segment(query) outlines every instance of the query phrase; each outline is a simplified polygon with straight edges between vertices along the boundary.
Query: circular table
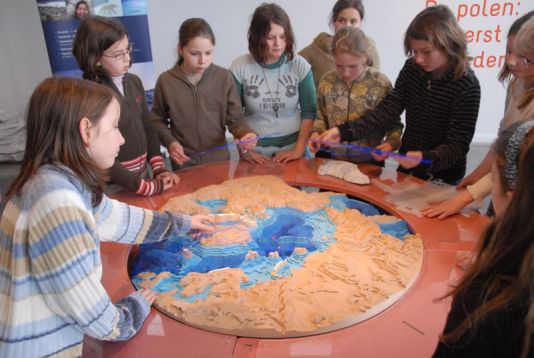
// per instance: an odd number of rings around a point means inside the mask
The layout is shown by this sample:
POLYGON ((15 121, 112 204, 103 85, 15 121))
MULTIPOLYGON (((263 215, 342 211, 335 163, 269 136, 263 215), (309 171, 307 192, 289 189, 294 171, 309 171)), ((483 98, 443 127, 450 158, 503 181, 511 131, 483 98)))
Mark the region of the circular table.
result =
MULTIPOLYGON (((192 192, 207 185, 218 184, 230 179, 254 175, 272 175, 282 178, 288 185, 317 187, 352 195, 369 202, 405 220, 413 231, 421 235, 424 245, 423 264, 418 278, 410 290, 395 304, 371 319, 349 327, 332 332, 309 337, 274 339, 247 338, 210 332, 185 325, 153 309, 138 334, 127 342, 103 342, 86 337, 84 341, 84 356, 97 357, 177 357, 296 357, 303 356, 326 357, 352 357, 356 354, 362 357, 409 357, 430 356, 436 345, 448 312, 450 300, 435 301, 448 292, 450 286, 462 273, 456 264, 458 252, 472 250, 478 237, 488 221, 487 217, 480 215, 463 216, 458 215, 442 220, 423 218, 397 210, 393 204, 384 200, 386 193, 372 182, 370 185, 356 185, 331 177, 317 176, 317 170, 321 159, 301 159, 285 164, 252 165, 244 162, 229 161, 202 165, 177 172, 181 178, 180 185, 158 196, 145 198, 126 192, 117 193, 112 197, 130 204, 157 210, 172 197, 192 192)), ((102 282, 112 300, 117 300, 135 291, 127 272, 128 260, 132 246, 112 243, 101 243, 101 252, 103 271, 102 282)), ((360 169, 371 178, 389 184, 395 182, 402 183, 408 177, 403 174, 371 165, 359 165, 360 169)))

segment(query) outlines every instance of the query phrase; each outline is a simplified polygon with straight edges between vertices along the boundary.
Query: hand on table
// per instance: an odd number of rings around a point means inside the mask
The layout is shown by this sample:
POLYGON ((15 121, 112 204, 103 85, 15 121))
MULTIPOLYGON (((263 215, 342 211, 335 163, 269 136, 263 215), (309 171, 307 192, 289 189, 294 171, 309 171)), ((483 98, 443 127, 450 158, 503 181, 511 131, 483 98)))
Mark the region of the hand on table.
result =
POLYGON ((183 148, 180 143, 176 142, 174 142, 169 145, 168 150, 171 160, 176 163, 180 165, 182 165, 187 161, 190 159, 185 153, 183 148))
POLYGON ((421 214, 426 217, 442 219, 446 218, 459 212, 466 206, 473 202, 473 199, 470 193, 466 190, 465 190, 451 198, 440 203, 433 204, 421 210, 421 214))
POLYGON ((274 162, 285 163, 286 163, 292 160, 298 159, 302 157, 304 153, 304 151, 298 151, 297 149, 293 149, 293 150, 286 151, 282 151, 275 154, 273 158, 274 162))
POLYGON ((272 162, 272 159, 268 157, 256 152, 252 150, 250 151, 240 151, 240 156, 243 160, 253 164, 265 164, 269 162, 272 162))
POLYGON ((160 179, 163 181, 164 187, 164 191, 165 191, 171 188, 175 185, 177 185, 180 181, 180 179, 178 175, 173 172, 169 171, 163 171, 156 176, 156 179, 160 179))

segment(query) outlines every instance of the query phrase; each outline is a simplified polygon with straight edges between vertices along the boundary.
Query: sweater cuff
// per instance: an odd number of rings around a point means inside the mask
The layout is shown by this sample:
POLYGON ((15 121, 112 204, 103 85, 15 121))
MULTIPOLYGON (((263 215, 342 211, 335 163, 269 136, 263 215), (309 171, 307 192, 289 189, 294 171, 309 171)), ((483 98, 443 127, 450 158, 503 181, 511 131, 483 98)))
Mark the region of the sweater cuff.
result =
POLYGON ((136 291, 128 296, 127 298, 123 299, 124 300, 130 299, 135 301, 138 305, 139 309, 139 314, 143 316, 143 320, 147 317, 150 311, 151 306, 148 302, 146 298, 138 291, 136 291))
POLYGON ((129 339, 138 332, 150 312, 150 306, 146 298, 137 291, 118 301, 115 306, 119 308, 120 316, 119 322, 117 323, 117 327, 119 334, 114 340, 120 341, 129 339))
POLYGON ((152 168, 153 176, 155 179, 160 173, 168 171, 166 167, 165 168, 165 163, 163 157, 158 155, 151 158, 150 158, 149 162, 152 168))
POLYGON ((346 122, 342 124, 338 126, 338 127, 340 134, 340 142, 349 142, 354 140, 353 135, 353 134, 349 125, 348 122, 346 122))
POLYGON ((136 192, 137 195, 146 196, 150 196, 162 193, 164 190, 164 183, 162 179, 140 179, 137 191, 136 192))
POLYGON ((177 235, 181 236, 187 234, 191 229, 191 217, 190 215, 186 215, 171 213, 174 217, 176 225, 176 227, 177 235))

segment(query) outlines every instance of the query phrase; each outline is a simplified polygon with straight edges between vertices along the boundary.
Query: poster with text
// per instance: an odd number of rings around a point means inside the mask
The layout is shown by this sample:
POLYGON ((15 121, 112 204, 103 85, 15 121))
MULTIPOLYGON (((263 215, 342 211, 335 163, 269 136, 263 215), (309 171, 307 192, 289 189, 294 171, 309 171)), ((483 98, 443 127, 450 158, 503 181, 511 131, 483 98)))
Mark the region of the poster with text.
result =
POLYGON ((128 32, 130 42, 132 46, 132 65, 129 71, 140 77, 146 92, 148 104, 152 103, 153 90, 155 85, 155 72, 153 63, 149 32, 146 0, 66 0, 62 1, 54 0, 37 0, 37 4, 45 39, 52 72, 54 76, 72 76, 81 78, 82 74, 77 62, 72 53, 72 44, 78 27, 83 17, 96 15, 115 18, 123 24, 128 32))

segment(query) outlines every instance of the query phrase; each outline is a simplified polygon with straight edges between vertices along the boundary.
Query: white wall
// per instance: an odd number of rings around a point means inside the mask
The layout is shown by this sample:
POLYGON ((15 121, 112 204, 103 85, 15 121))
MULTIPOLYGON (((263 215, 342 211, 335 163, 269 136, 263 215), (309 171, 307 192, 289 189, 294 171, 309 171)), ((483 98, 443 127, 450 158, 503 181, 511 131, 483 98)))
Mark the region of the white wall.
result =
MULTIPOLYGON (((484 42, 484 32, 480 32, 479 43, 473 35, 469 47, 470 55, 479 56, 483 50, 486 58, 490 55, 501 56, 505 50, 506 33, 510 25, 518 16, 534 9, 534 3, 526 1, 486 0, 364 0, 366 13, 363 28, 376 43, 381 59, 382 71, 394 82, 406 58, 403 49, 403 35, 412 18, 429 3, 440 3, 448 5, 459 18, 460 24, 465 31, 485 31, 487 35, 493 37, 490 41, 484 42), (508 12, 504 13, 504 6, 508 3, 512 4, 512 13, 508 12), (495 40, 495 29, 498 24, 501 32, 495 40)), ((182 21, 190 17, 203 17, 208 21, 214 30, 217 42, 215 61, 219 65, 228 66, 233 59, 247 51, 247 41, 246 34, 250 17, 254 9, 263 0, 189 1, 187 6, 181 6, 186 1, 149 0, 149 24, 156 72, 159 73, 173 66, 176 60, 176 46, 178 29, 182 21)), ((497 80, 499 66, 495 63, 493 68, 474 68, 482 87, 481 106, 474 141, 489 142, 494 139, 504 108, 505 89, 497 80)), ((330 31, 327 23, 329 14, 335 0, 280 0, 276 1, 289 13, 297 40, 297 48, 300 49, 310 43, 320 31, 330 31)))
MULTIPOLYGON (((246 34, 250 17, 255 7, 264 1, 258 0, 147 0, 150 32, 156 75, 173 66, 177 59, 176 48, 179 27, 182 21, 190 17, 203 17, 211 24, 217 39, 215 63, 227 67, 233 59, 247 51, 247 41, 246 34)), ((9 107, 24 108, 33 87, 41 80, 51 74, 35 0, 2 0, 0 4, 0 74, 1 78, 0 95, 0 110, 9 107)), ((405 59, 402 44, 403 34, 412 18, 431 0, 364 0, 366 12, 363 28, 376 43, 381 57, 382 70, 393 83, 405 59)), ((506 30, 516 17, 534 8, 532 1, 514 1, 512 14, 497 14, 496 8, 510 2, 503 0, 444 0, 437 2, 448 4, 456 14, 459 9, 471 11, 471 15, 462 17, 459 24, 466 30, 489 30, 501 25, 500 43, 494 39, 488 43, 470 43, 470 53, 477 56, 482 51, 497 55, 504 54, 506 30)), ((278 0, 279 4, 289 13, 297 40, 297 49, 307 46, 320 31, 330 31, 327 24, 330 11, 335 0, 278 0)), ((482 102, 474 141, 490 141, 494 138, 503 110, 505 91, 497 80, 498 68, 475 68, 482 87, 482 102)))

